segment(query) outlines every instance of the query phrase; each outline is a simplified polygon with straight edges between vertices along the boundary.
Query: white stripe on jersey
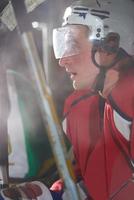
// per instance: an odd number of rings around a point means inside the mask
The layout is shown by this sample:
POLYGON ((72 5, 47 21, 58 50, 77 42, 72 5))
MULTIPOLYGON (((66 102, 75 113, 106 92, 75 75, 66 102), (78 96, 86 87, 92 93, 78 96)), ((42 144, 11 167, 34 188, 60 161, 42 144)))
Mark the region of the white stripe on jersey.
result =
POLYGON ((132 123, 132 122, 127 120, 122 117, 114 110, 113 109, 113 114, 115 125, 118 130, 123 136, 125 139, 129 141, 130 139, 130 127, 132 123))
POLYGON ((65 134, 67 134, 67 119, 65 118, 62 122, 62 127, 65 134))

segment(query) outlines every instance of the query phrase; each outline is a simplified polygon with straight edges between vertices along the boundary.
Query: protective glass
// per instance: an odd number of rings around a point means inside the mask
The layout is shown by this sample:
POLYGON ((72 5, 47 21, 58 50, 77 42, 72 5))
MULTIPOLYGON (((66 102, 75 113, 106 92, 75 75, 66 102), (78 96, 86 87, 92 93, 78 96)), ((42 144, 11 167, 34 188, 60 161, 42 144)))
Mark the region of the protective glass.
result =
POLYGON ((79 54, 80 52, 80 47, 78 41, 76 39, 77 31, 79 30, 76 28, 74 28, 70 26, 68 27, 64 27, 58 28, 53 30, 53 47, 55 56, 57 59, 70 56, 79 54))

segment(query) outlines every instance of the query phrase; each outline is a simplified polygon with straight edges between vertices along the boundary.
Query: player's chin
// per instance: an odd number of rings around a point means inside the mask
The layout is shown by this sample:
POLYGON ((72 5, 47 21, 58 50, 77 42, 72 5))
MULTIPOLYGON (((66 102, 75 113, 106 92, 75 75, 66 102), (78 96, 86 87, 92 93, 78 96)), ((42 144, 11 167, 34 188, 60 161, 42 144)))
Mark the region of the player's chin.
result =
POLYGON ((85 82, 73 81, 73 86, 74 90, 79 90, 86 89, 88 87, 87 84, 83 83, 85 82))

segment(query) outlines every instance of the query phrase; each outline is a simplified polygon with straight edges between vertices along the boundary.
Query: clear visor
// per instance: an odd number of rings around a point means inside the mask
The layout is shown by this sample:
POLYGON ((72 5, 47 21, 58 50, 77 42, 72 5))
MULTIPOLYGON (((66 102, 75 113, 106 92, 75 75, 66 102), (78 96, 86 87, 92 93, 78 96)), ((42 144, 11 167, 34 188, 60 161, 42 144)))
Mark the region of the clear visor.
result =
POLYGON ((75 29, 69 26, 68 27, 64 27, 58 28, 53 30, 53 46, 54 52, 56 59, 57 59, 70 56, 79 54, 80 53, 80 49, 78 43, 75 38, 76 32, 77 31, 79 30, 77 29, 75 29))

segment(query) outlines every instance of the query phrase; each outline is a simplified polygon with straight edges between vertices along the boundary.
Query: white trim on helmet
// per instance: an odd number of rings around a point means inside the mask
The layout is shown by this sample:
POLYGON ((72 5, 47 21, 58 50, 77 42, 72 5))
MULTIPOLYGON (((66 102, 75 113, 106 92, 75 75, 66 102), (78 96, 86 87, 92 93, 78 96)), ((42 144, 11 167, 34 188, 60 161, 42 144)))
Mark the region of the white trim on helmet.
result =
POLYGON ((126 1, 126 0, 114 0, 106 0, 96 1, 94 0, 89 6, 90 2, 86 6, 79 2, 78 0, 78 3, 73 3, 73 5, 72 6, 67 8, 65 12, 63 26, 67 24, 79 24, 86 25, 91 29, 92 33, 89 38, 95 40, 95 39, 100 40, 106 37, 109 32, 114 32, 119 34, 120 36, 120 47, 121 47, 127 51, 130 55, 134 55, 134 11, 133 13, 134 7, 134 1, 130 0, 126 1))
MULTIPOLYGON (((72 7, 74 8, 68 7, 67 9, 64 16, 64 20, 63 26, 65 26, 67 24, 80 24, 88 26, 92 32, 90 36, 90 39, 96 39, 100 40, 100 39, 104 38, 104 31, 103 20, 100 19, 102 18, 97 17, 98 12, 96 14, 97 10, 91 10, 91 13, 88 8, 84 7, 76 6, 78 7, 72 7), (96 16, 94 16, 95 14, 96 16)), ((100 10, 100 14, 102 14, 101 12, 100 10)), ((107 15, 106 17, 108 17, 107 15)))

